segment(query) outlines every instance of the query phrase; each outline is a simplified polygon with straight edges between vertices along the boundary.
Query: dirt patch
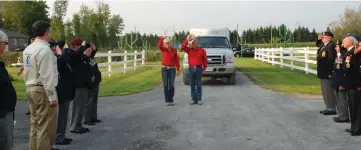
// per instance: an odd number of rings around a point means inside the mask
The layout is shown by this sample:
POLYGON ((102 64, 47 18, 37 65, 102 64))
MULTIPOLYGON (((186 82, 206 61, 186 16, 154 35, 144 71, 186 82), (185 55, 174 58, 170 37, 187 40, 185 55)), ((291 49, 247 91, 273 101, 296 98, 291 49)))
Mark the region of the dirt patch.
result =
POLYGON ((311 101, 316 100, 323 100, 323 99, 322 95, 315 95, 299 94, 286 94, 287 96, 293 99, 300 100, 313 100, 311 101))

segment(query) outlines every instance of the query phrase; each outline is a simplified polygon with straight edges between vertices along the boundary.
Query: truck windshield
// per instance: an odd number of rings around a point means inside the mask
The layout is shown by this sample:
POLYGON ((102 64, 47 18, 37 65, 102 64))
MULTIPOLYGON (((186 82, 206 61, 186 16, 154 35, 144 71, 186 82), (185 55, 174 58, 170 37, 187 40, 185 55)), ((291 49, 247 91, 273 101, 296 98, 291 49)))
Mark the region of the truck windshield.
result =
POLYGON ((229 42, 227 38, 225 37, 197 37, 197 41, 200 47, 203 48, 230 48, 229 42))

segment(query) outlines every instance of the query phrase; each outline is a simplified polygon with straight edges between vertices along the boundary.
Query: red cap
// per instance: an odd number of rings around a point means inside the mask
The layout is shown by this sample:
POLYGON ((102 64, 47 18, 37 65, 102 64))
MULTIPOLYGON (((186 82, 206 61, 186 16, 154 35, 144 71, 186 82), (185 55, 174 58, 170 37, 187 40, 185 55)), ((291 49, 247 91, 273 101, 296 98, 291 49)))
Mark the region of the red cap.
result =
POLYGON ((81 39, 77 38, 73 39, 70 41, 71 45, 76 45, 77 46, 81 45, 83 41, 81 39))

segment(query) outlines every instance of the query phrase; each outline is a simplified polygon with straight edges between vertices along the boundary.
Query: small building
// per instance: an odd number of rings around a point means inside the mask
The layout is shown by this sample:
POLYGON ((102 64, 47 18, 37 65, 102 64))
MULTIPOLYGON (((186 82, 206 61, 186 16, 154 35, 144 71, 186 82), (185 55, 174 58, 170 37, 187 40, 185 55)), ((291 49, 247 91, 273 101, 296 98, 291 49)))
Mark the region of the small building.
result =
POLYGON ((12 31, 2 28, 0 28, 0 30, 6 33, 8 37, 8 49, 9 51, 13 51, 24 50, 28 44, 29 37, 19 32, 12 31))

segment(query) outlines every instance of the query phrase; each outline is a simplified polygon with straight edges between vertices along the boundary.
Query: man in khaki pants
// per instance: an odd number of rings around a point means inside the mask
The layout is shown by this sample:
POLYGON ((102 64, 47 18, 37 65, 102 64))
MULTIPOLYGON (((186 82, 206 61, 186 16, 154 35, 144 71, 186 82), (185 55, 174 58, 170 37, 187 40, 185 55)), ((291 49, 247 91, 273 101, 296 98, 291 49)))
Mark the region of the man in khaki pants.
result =
POLYGON ((32 27, 35 35, 36 36, 35 41, 26 48, 23 53, 24 65, 24 79, 27 86, 26 94, 30 109, 30 115, 31 125, 29 145, 29 150, 52 150, 52 147, 55 141, 58 113, 58 100, 56 90, 55 88, 58 82, 57 60, 50 48, 48 43, 51 39, 50 26, 48 22, 40 20, 34 23, 32 27))

